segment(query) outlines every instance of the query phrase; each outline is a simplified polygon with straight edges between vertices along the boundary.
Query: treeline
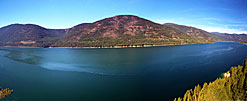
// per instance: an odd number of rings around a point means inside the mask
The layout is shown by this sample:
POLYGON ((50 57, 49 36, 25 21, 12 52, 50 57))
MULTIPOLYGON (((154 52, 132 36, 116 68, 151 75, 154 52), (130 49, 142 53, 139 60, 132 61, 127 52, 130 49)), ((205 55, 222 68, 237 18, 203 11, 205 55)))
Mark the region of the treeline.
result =
MULTIPOLYGON (((187 37, 183 39, 162 38, 161 38, 158 36, 143 36, 143 33, 136 33, 136 35, 135 36, 127 35, 120 35, 119 37, 115 38, 103 37, 95 35, 90 35, 84 34, 86 35, 81 36, 81 39, 77 41, 60 41, 55 44, 51 45, 53 47, 105 47, 122 46, 134 46, 153 45, 177 45, 182 44, 201 43, 206 43, 207 41, 203 40, 201 40, 194 38, 189 37, 191 38, 186 39, 187 37)), ((208 42, 213 42, 215 41, 209 41, 208 42)), ((171 36, 167 36, 165 37, 169 37, 171 36)), ((63 38, 66 39, 66 38, 67 37, 63 38)), ((181 36, 182 38, 182 35, 181 36)))
POLYGON ((135 46, 152 45, 166 45, 171 44, 173 45, 177 44, 181 44, 180 42, 176 41, 170 41, 156 40, 140 39, 120 40, 122 39, 114 39, 110 40, 104 40, 88 41, 71 42, 61 42, 61 43, 59 42, 51 46, 58 47, 64 47, 62 46, 71 47, 103 47, 120 46, 135 46))
POLYGON ((214 81, 209 83, 203 83, 205 84, 201 87, 200 85, 195 86, 195 88, 193 89, 187 90, 187 91, 182 98, 175 98, 174 101, 237 101, 242 101, 247 100, 247 60, 245 60, 243 64, 243 66, 234 67, 230 67, 232 68, 226 73, 229 73, 229 77, 225 76, 224 78, 218 78, 214 81))
MULTIPOLYGON (((153 36, 145 37, 147 36, 142 36, 142 33, 140 33, 135 36, 126 35, 122 35, 116 38, 102 37, 95 35, 85 35, 81 36, 81 40, 77 41, 61 41, 61 37, 55 38, 48 37, 36 41, 36 43, 29 44, 25 44, 18 42, 0 42, 0 46, 15 46, 34 47, 39 47, 43 48, 50 47, 106 47, 123 46, 128 47, 135 46, 154 45, 175 45, 184 44, 203 43, 213 42, 215 41, 210 41, 200 40, 195 38, 185 39, 188 37, 180 35, 182 36, 179 37, 184 38, 184 39, 161 38, 157 36, 153 36)), ((170 37, 169 35, 166 37, 170 37)), ((66 39, 66 38, 67 37, 63 38, 66 39)))
POLYGON ((169 39, 165 40, 161 39, 133 39, 135 38, 129 39, 125 39, 117 38, 115 39, 95 40, 93 41, 71 41, 61 42, 57 40, 59 39, 52 39, 48 41, 44 40, 36 41, 36 43, 30 44, 25 44, 18 42, 0 42, 0 46, 16 46, 33 47, 39 47, 43 48, 50 47, 105 47, 122 46, 136 46, 153 45, 177 45, 184 44, 201 43, 206 43, 206 42, 198 40, 194 40, 184 41, 183 42, 179 40, 169 39))

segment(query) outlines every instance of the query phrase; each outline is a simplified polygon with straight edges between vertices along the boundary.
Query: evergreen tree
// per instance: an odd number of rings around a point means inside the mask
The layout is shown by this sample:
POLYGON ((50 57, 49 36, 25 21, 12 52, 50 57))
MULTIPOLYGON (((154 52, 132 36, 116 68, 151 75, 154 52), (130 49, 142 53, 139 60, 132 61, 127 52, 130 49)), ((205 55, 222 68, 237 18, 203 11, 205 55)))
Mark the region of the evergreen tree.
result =
MULTIPOLYGON (((204 84, 202 88, 198 85, 192 90, 193 89, 187 90, 187 91, 182 99, 183 99, 183 101, 206 101, 226 101, 241 100, 239 101, 247 100, 247 80, 246 63, 246 59, 243 64, 243 66, 231 67, 231 69, 226 73, 230 73, 230 77, 218 78, 213 82, 208 83, 210 84, 204 83, 204 84)), ((178 100, 177 98, 176 100, 178 100)))

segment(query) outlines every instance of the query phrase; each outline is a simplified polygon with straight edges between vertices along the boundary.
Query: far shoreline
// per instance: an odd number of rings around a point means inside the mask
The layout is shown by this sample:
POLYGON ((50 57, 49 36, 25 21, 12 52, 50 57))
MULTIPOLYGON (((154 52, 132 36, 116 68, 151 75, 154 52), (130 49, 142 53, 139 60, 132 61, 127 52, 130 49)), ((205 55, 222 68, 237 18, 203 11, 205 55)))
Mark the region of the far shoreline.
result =
POLYGON ((172 44, 158 45, 147 45, 139 46, 141 45, 137 46, 119 46, 105 47, 52 47, 54 46, 46 47, 35 47, 29 46, 31 47, 27 46, 0 46, 1 47, 9 47, 24 48, 66 48, 70 49, 68 48, 83 49, 105 49, 110 48, 114 49, 125 48, 139 48, 152 47, 156 47, 171 46, 178 46, 187 45, 202 44, 216 43, 218 42, 209 42, 207 43, 195 43, 181 44, 172 44))
MULTIPOLYGON (((201 44, 209 44, 207 43, 192 43, 188 44, 173 44, 159 45, 151 45, 137 46, 120 46, 106 47, 47 47, 50 48, 79 48, 77 49, 83 48, 81 49, 85 48, 89 48, 90 50, 90 48, 95 49, 93 48, 97 49, 101 49, 100 48, 104 49, 109 48, 114 48, 112 49, 117 48, 115 49, 122 48, 139 48, 152 47, 156 47, 171 46, 177 46, 186 45, 201 44)), ((209 42, 212 43, 217 43, 215 42, 209 42)))

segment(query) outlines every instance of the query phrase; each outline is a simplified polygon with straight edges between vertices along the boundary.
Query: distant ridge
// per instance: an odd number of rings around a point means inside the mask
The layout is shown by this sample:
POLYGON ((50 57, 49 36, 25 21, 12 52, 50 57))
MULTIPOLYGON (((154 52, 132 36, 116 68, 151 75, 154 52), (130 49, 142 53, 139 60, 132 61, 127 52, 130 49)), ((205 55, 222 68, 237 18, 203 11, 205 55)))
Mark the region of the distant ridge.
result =
POLYGON ((247 42, 247 34, 233 34, 223 33, 215 32, 211 32, 211 33, 216 35, 221 36, 231 41, 243 42, 247 42))
POLYGON ((209 36, 215 40, 221 42, 227 41, 242 42, 247 42, 247 34, 233 34, 225 33, 213 32, 209 32, 193 27, 182 25, 175 24, 171 23, 166 23, 165 25, 175 28, 188 34, 196 34, 194 35, 199 34, 196 36, 200 37, 200 33, 205 33, 201 35, 205 35, 205 34, 209 36))

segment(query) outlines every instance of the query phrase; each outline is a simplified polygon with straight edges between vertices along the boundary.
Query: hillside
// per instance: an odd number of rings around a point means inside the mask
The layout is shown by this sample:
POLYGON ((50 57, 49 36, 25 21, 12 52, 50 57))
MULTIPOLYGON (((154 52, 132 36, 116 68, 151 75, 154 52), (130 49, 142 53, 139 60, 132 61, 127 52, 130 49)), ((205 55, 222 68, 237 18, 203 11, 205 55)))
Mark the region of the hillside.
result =
POLYGON ((91 23, 85 24, 71 28, 67 35, 56 44, 52 46, 57 47, 62 46, 85 47, 91 47, 89 46, 97 47, 101 47, 122 46, 130 46, 153 45, 169 45, 180 44, 199 43, 214 42, 214 40, 208 36, 206 37, 198 37, 192 34, 190 35, 187 34, 174 28, 164 25, 158 24, 153 22, 136 16, 130 15, 118 15, 120 16, 116 16, 109 18, 104 19, 91 23))
POLYGON ((187 90, 187 92, 185 93, 183 98, 175 98, 174 101, 217 101, 242 101, 247 100, 247 61, 246 59, 243 63, 243 66, 233 67, 228 71, 229 72, 224 73, 224 78, 219 78, 212 82, 208 83, 204 83, 203 87, 202 87, 199 85, 195 86, 195 88, 193 89, 187 90))
POLYGON ((47 29, 37 25, 29 24, 11 24, 13 25, 6 26, 2 28, 0 28, 0 44, 3 45, 12 45, 16 46, 20 45, 27 46, 32 46, 43 47, 46 45, 51 45, 54 40, 58 40, 60 38, 65 35, 66 31, 65 29, 47 29), (27 43, 31 42, 30 43, 30 44, 27 43))
POLYGON ((170 23, 165 23, 167 24, 163 24, 169 26, 176 29, 188 34, 188 35, 192 35, 198 37, 198 38, 203 37, 205 39, 207 39, 212 38, 218 42, 230 41, 239 42, 247 42, 247 34, 233 34, 223 33, 213 32, 209 32, 193 27, 189 26, 181 25, 170 23))
POLYGON ((244 42, 247 42, 247 34, 233 34, 223 33, 213 32, 211 33, 225 38, 229 40, 230 41, 244 42))
POLYGON ((212 40, 212 36, 211 38, 208 34, 209 33, 203 30, 199 29, 198 29, 194 27, 187 26, 181 25, 171 23, 167 23, 163 25, 169 26, 176 29, 181 31, 187 34, 187 35, 194 36, 198 38, 207 39, 208 40, 212 40))
POLYGON ((68 29, 48 29, 41 27, 37 25, 28 24, 24 25, 20 24, 15 24, 0 28, 0 46, 18 46, 41 47, 111 47, 115 46, 126 47, 138 46, 151 45, 172 45, 181 44, 202 43, 215 42, 215 40, 210 36, 206 34, 197 31, 193 32, 188 32, 190 31, 185 32, 176 28, 167 25, 163 25, 155 23, 146 19, 131 15, 120 15, 100 20, 93 23, 83 23, 68 29))
POLYGON ((238 40, 234 40, 230 38, 222 36, 223 35, 219 35, 214 33, 210 33, 206 31, 193 27, 189 26, 181 25, 170 23, 167 23, 163 25, 166 25, 179 30, 190 35, 194 35, 194 36, 206 38, 212 38, 218 42, 227 41, 236 41, 238 40))

